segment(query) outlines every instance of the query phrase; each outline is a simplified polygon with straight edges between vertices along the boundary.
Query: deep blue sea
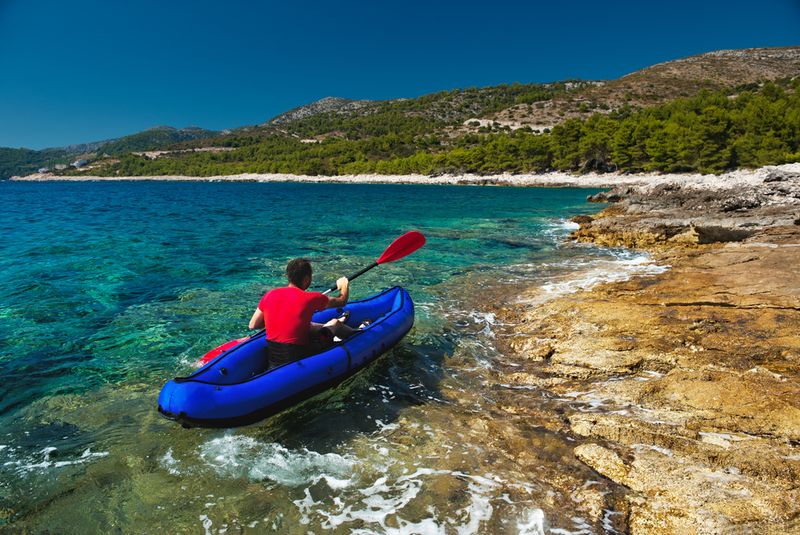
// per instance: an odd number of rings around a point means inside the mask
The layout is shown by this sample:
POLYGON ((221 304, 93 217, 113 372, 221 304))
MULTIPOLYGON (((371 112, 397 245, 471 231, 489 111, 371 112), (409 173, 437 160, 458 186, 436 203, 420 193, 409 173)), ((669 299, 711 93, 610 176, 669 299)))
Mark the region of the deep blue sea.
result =
POLYGON ((584 201, 593 190, 446 186, 223 183, 201 182, 0 183, 0 525, 55 532, 366 532, 534 532, 540 526, 570 530, 576 523, 559 499, 549 499, 533 473, 525 477, 479 433, 468 432, 475 414, 492 412, 492 396, 481 392, 493 361, 493 317, 482 307, 517 286, 562 284, 572 270, 618 259, 619 253, 564 243, 569 217, 598 210, 584 201), (352 298, 361 298, 393 284, 408 287, 418 307, 415 328, 396 349, 349 383, 260 424, 233 430, 185 430, 158 415, 155 402, 161 385, 170 377, 187 373, 195 359, 221 342, 246 335, 248 319, 264 291, 283 283, 283 268, 290 257, 304 256, 312 260, 319 289, 373 261, 395 237, 414 228, 428 236, 427 246, 405 259, 380 267, 352 283, 352 298))

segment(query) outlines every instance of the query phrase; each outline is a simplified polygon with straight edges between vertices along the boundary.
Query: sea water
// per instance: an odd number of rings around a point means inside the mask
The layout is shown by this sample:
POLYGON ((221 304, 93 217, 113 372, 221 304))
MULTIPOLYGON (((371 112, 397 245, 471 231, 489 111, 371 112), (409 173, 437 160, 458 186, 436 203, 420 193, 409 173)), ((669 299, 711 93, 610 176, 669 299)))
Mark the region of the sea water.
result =
POLYGON ((520 533, 613 531, 609 522, 592 522, 573 511, 575 496, 552 484, 562 469, 579 486, 599 484, 595 473, 569 457, 569 440, 520 420, 508 420, 508 437, 487 436, 486 418, 500 418, 498 404, 531 403, 531 392, 506 390, 491 381, 492 369, 509 356, 499 355, 493 341, 501 327, 489 309, 494 300, 514 295, 514 289, 539 284, 544 292, 575 291, 595 280, 616 280, 628 265, 640 270, 643 262, 635 254, 567 244, 570 217, 598 210, 584 201, 591 190, 447 186, 146 182, 0 183, 0 525, 68 533, 108 532, 445 533, 505 532, 520 533), (168 378, 189 373, 196 358, 222 342, 245 335, 249 318, 263 292, 283 283, 286 260, 303 255, 313 262, 316 289, 372 262, 395 237, 414 228, 428 236, 427 246, 405 259, 377 268, 352 283, 352 298, 361 298, 394 284, 408 288, 417 305, 416 324, 400 345, 346 384, 258 424, 231 430, 184 429, 156 412, 157 393, 168 378))

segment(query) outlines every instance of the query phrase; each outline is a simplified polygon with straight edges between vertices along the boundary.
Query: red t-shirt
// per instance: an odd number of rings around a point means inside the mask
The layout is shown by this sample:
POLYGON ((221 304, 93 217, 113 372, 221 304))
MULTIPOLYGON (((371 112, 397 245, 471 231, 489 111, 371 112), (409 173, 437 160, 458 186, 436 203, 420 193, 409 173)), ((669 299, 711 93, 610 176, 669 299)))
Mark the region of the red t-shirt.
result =
POLYGON ((295 287, 288 286, 268 291, 262 298, 258 306, 263 313, 269 341, 270 340, 283 343, 303 345, 308 344, 311 318, 314 312, 327 308, 330 298, 318 292, 307 292, 295 287))

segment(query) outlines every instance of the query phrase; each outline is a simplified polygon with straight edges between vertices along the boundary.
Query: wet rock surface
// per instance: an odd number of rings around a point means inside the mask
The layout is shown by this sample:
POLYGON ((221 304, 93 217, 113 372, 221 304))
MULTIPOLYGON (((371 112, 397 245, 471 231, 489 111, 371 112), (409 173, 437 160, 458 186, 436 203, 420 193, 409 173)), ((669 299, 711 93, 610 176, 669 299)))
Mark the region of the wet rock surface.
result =
POLYGON ((547 300, 535 288, 496 311, 499 320, 516 326, 504 343, 519 364, 504 377, 509 383, 539 389, 549 399, 563 402, 556 409, 576 441, 573 456, 625 490, 624 504, 616 507, 628 517, 620 524, 632 533, 800 533, 800 229, 794 222, 800 214, 800 176, 783 174, 749 190, 703 190, 678 187, 630 188, 606 195, 620 200, 591 220, 582 219, 574 238, 601 245, 638 247, 649 250, 659 264, 671 266, 665 273, 600 286, 547 300))
POLYGON ((775 227, 793 224, 800 216, 800 174, 781 170, 773 170, 766 174, 762 183, 751 185, 720 186, 713 189, 692 188, 682 184, 669 183, 652 186, 624 186, 592 196, 589 200, 615 203, 590 222, 580 221, 581 227, 574 236, 578 241, 593 242, 601 245, 652 248, 742 241, 759 232, 775 227))

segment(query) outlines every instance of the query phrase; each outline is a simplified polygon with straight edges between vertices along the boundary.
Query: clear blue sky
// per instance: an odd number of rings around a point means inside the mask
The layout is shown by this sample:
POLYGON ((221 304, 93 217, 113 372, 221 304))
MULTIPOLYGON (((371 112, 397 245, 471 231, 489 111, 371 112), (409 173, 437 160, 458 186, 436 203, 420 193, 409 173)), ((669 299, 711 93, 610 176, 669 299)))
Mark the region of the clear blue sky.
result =
POLYGON ((342 1, 144 0, 128 1, 0 0, 0 146, 40 148, 116 137, 161 124, 219 129, 259 123, 285 110, 326 96, 377 99, 419 95, 453 87, 485 86, 504 82, 542 82, 569 78, 611 79, 657 62, 722 48, 800 45, 800 0, 673 0, 668 2, 628 1, 464 1, 436 0, 393 2, 377 0, 353 2, 342 1))

